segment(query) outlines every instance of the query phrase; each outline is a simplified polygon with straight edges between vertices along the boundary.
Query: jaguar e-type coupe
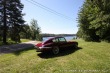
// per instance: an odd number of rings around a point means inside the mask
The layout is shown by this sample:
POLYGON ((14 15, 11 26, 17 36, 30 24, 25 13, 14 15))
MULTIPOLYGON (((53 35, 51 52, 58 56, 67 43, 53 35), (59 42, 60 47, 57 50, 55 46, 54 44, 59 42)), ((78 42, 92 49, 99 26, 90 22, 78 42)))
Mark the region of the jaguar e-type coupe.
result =
POLYGON ((40 43, 39 43, 35 45, 37 53, 38 52, 45 52, 50 51, 54 54, 58 54, 61 48, 62 49, 67 48, 65 49, 72 48, 73 49, 78 47, 78 42, 74 41, 65 41, 67 40, 63 37, 53 37, 49 39, 44 42, 40 43))

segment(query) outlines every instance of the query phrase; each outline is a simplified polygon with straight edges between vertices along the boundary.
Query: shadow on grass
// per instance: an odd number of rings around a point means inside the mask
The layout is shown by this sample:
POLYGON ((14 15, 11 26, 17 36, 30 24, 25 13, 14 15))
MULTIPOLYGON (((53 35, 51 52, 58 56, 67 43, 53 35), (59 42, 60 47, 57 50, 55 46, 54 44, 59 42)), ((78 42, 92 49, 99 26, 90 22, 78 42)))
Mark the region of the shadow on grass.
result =
POLYGON ((35 49, 34 48, 34 46, 26 48, 16 51, 12 53, 17 56, 23 53, 24 52, 31 50, 35 49))
POLYGON ((41 53, 37 54, 39 57, 44 58, 46 59, 51 58, 62 56, 68 55, 73 53, 77 51, 78 50, 82 49, 83 48, 80 47, 76 48, 64 49, 59 52, 59 54, 55 55, 50 52, 41 53))
POLYGON ((32 44, 26 43, 22 43, 20 44, 6 45, 0 46, 0 54, 12 53, 16 55, 20 55, 22 52, 27 51, 33 49, 34 49, 34 45, 32 44))

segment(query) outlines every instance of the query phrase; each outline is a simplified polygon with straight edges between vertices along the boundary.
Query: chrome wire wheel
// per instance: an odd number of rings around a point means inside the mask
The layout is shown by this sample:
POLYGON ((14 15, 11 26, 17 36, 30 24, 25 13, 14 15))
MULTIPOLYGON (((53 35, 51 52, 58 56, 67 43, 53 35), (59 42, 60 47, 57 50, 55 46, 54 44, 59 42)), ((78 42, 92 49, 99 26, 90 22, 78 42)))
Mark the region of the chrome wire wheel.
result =
POLYGON ((75 44, 74 48, 75 46, 76 50, 78 48, 78 44, 75 44))
POLYGON ((54 46, 52 50, 53 54, 58 54, 59 52, 59 47, 55 46, 55 48, 54 46))

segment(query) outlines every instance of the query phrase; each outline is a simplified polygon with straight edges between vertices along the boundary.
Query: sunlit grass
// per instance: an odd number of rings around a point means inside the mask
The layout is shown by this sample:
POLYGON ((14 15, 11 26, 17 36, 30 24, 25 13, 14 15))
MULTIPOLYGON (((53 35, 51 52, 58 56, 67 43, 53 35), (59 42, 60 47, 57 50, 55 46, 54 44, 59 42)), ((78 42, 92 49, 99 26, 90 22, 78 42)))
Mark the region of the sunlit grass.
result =
POLYGON ((12 41, 9 37, 7 40, 7 44, 3 44, 2 40, 1 42, 0 40, 0 46, 5 45, 17 44, 20 43, 32 41, 33 40, 27 39, 20 39, 20 42, 18 42, 12 41))
POLYGON ((71 52, 64 50, 66 51, 61 52, 60 54, 55 56, 51 54, 43 54, 36 52, 36 50, 32 48, 33 49, 28 50, 20 51, 20 54, 13 53, 9 54, 1 54, 0 57, 0 73, 24 73, 22 72, 27 73, 109 73, 110 71, 110 43, 102 42, 86 42, 80 39, 75 41, 78 41, 79 45, 82 49, 80 49, 70 53, 71 52))
POLYGON ((32 40, 29 39, 20 39, 21 42, 28 42, 32 40))

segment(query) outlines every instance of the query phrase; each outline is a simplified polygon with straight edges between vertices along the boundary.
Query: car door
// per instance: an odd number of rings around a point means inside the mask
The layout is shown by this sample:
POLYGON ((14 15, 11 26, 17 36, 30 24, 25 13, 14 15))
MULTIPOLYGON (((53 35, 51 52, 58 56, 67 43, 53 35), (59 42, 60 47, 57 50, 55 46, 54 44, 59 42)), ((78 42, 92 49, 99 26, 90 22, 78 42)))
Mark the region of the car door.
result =
POLYGON ((53 41, 53 46, 59 46, 59 42, 58 38, 55 38, 51 41, 53 41))
POLYGON ((61 37, 60 39, 59 37, 59 44, 60 48, 66 48, 67 46, 67 42, 65 38, 61 37))

